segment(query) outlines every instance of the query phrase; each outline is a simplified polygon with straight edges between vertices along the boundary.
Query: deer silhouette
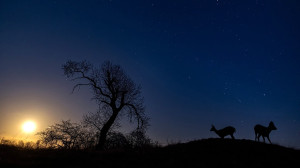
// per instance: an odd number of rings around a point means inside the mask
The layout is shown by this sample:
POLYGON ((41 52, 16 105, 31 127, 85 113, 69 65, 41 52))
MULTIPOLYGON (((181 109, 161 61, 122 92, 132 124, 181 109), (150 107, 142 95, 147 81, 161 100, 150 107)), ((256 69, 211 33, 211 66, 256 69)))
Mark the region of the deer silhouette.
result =
POLYGON ((265 141, 265 137, 267 137, 267 138, 272 145, 270 138, 269 137, 270 132, 273 130, 277 130, 277 129, 272 121, 268 124, 270 125, 267 127, 260 125, 259 124, 255 125, 254 129, 255 133, 255 142, 256 140, 259 141, 260 136, 262 136, 264 143, 265 141))
POLYGON ((236 129, 234 127, 230 126, 228 126, 222 129, 217 130, 214 126, 213 124, 212 127, 210 130, 210 131, 214 131, 217 135, 223 139, 225 136, 230 135, 232 139, 235 139, 233 135, 236 131, 236 129))

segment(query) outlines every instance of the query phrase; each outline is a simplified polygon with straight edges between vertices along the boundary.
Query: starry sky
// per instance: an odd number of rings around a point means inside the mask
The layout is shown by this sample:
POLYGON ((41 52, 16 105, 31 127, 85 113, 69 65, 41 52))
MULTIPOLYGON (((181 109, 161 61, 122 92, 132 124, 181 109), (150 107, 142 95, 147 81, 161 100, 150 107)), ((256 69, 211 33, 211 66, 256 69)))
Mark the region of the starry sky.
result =
MULTIPOLYGON (((19 131, 20 125, 24 120, 31 119, 37 122, 39 131, 63 119, 67 120, 80 121, 83 115, 97 110, 97 104, 91 100, 91 91, 85 87, 71 95, 73 84, 64 77, 61 67, 68 60, 80 61, 85 59, 97 66, 108 60, 121 65, 137 84, 141 84, 147 113, 151 119, 148 134, 151 138, 165 144, 205 138, 214 138, 218 136, 209 131, 212 123, 217 129, 230 125, 235 127, 237 131, 235 137, 239 139, 254 139, 254 124, 267 125, 272 120, 278 129, 269 135, 274 143, 290 147, 300 148, 300 6, 300 2, 296 0, 174 0, 88 0, 82 1, 66 0, 62 1, 46 0, 0 0, 0 136, 16 137, 24 135, 19 131)), ((123 132, 130 131, 130 126, 124 121, 123 132)))

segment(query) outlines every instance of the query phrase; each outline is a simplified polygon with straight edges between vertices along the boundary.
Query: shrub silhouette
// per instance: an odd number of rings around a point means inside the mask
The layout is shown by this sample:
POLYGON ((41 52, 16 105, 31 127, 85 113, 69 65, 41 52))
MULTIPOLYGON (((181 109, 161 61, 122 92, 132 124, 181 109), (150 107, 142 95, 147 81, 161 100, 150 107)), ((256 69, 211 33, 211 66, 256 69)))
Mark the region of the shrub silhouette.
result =
POLYGON ((152 146, 155 144, 152 144, 151 140, 146 134, 145 130, 139 129, 132 131, 127 137, 128 140, 130 144, 131 148, 135 149, 142 148, 152 146))
POLYGON ((50 126, 43 131, 37 133, 40 137, 40 142, 38 143, 43 143, 46 147, 53 148, 75 149, 85 149, 95 145, 96 139, 95 135, 91 132, 90 132, 81 125, 80 124, 71 122, 71 120, 63 120, 61 122, 50 126))
POLYGON ((107 138, 105 146, 105 149, 118 149, 127 148, 129 147, 129 143, 126 137, 126 136, 119 132, 109 132, 107 138))

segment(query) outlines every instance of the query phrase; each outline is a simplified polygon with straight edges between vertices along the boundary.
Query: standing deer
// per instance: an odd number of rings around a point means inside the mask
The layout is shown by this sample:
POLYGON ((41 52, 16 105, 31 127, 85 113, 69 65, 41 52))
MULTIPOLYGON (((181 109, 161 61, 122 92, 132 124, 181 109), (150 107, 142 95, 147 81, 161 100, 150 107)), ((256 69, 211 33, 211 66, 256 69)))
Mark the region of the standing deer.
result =
POLYGON ((267 138, 271 144, 272 144, 270 140, 269 135, 272 130, 277 130, 277 129, 272 121, 268 124, 270 125, 267 127, 260 125, 259 124, 255 125, 254 129, 255 133, 255 142, 256 140, 259 141, 260 136, 262 136, 264 143, 265 141, 265 137, 267 137, 267 138))
POLYGON ((213 124, 212 127, 210 130, 210 131, 214 131, 215 133, 223 139, 225 136, 230 135, 232 139, 235 139, 233 135, 236 131, 236 129, 234 127, 230 126, 228 126, 222 129, 217 130, 214 126, 213 124))

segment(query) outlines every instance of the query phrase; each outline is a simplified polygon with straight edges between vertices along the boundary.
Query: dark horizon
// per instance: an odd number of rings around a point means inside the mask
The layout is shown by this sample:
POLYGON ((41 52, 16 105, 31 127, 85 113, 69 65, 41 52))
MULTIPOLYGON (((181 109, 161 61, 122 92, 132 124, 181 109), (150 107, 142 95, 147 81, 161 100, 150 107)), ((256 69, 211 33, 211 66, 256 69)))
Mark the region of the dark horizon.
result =
MULTIPOLYGON (((97 110, 97 104, 91 100, 91 94, 88 88, 84 88, 71 94, 73 83, 65 79, 61 66, 68 60, 80 61, 86 60, 99 67, 106 59, 122 66, 134 81, 142 86, 142 94, 145 99, 146 112, 151 119, 148 133, 151 138, 165 144, 169 142, 183 142, 198 139, 217 137, 217 135, 209 131, 212 124, 218 129, 231 125, 236 128, 235 139, 255 139, 254 128, 256 124, 267 126, 272 120, 278 129, 271 132, 270 137, 273 143, 300 149, 300 31, 300 2, 296 0, 286 1, 282 0, 270 1, 258 0, 254 1, 220 0, 193 0, 189 1, 167 0, 124 1, 120 0, 57 1, 53 0, 42 1, 30 0, 26 1, 18 0, 14 1, 0 0, 0 136, 15 137, 24 136, 20 131, 20 124, 28 119, 35 120, 39 132, 54 123, 64 120, 80 121, 83 115, 97 110)), ((128 133, 132 128, 125 119, 121 130, 128 133)))

